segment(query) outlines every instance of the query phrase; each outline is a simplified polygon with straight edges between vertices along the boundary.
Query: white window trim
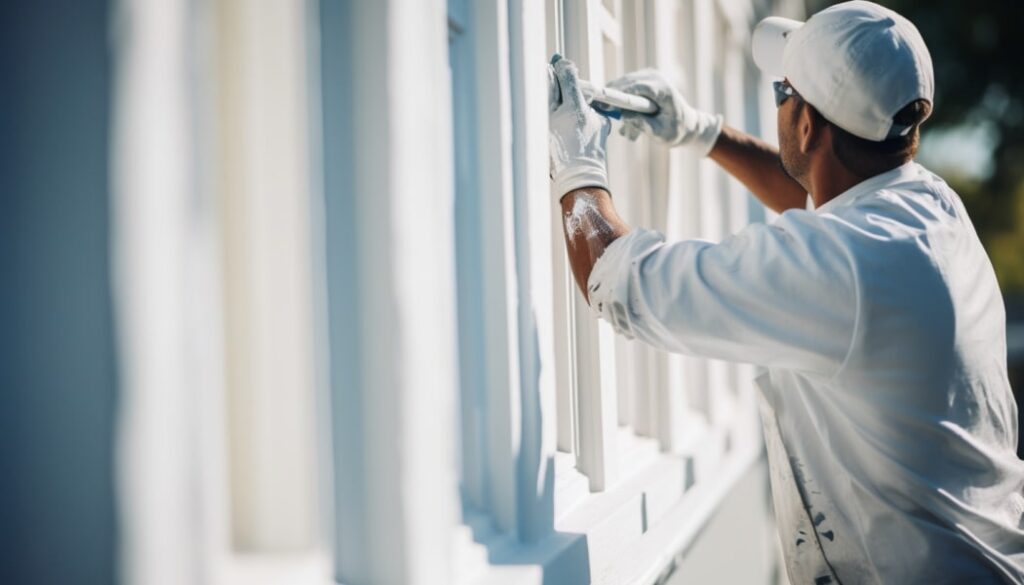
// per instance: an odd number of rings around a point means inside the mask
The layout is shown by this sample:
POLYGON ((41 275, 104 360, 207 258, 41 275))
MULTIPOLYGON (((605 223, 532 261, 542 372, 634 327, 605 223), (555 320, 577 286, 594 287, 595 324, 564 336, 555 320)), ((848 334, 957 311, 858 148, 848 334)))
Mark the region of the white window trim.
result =
POLYGON ((351 238, 354 247, 327 246, 331 329, 335 514, 334 578, 341 581, 384 583, 452 582, 453 536, 458 510, 454 428, 456 393, 453 220, 450 94, 448 72, 446 8, 442 0, 393 0, 378 2, 343 1, 324 8, 324 165, 328 238, 351 238))
MULTIPOLYGON (((199 574, 218 582, 539 582, 584 575, 599 583, 658 570, 666 551, 683 547, 741 471, 758 457, 760 442, 750 386, 723 393, 749 371, 662 354, 621 341, 586 308, 565 266, 562 230, 547 178, 547 79, 539 69, 551 44, 564 46, 586 77, 603 82, 604 35, 614 47, 631 37, 622 13, 643 0, 567 0, 564 16, 555 1, 497 0, 474 3, 474 100, 496 115, 478 117, 483 265, 486 394, 480 513, 458 520, 455 407, 457 395, 452 177, 451 97, 445 78, 448 62, 444 0, 343 0, 325 9, 325 89, 324 212, 328 240, 340 237, 352 246, 329 246, 318 240, 318 225, 289 226, 290 262, 310 263, 289 274, 306 285, 286 293, 304 307, 295 314, 304 345, 287 379, 309 389, 316 384, 315 278, 317 245, 326 245, 331 353, 332 491, 328 505, 313 504, 314 478, 288 488, 286 520, 308 525, 333 512, 334 549, 325 550, 326 534, 304 540, 301 526, 284 541, 272 541, 274 518, 255 518, 253 554, 237 552, 229 536, 224 434, 220 306, 181 306, 180 298, 219 299, 217 215, 189 197, 191 130, 186 71, 189 10, 181 0, 157 9, 124 0, 126 19, 134 24, 119 70, 115 202, 122 340, 126 340, 124 444, 160 445, 166 458, 140 448, 122 452, 129 544, 128 580, 181 583, 199 574), (193 419, 206 453, 170 448, 193 419), (545 26, 545 13, 568 22, 564 43, 545 26), (171 294, 186 284, 198 286, 193 296, 171 294), (200 491, 199 503, 185 501, 191 489, 200 491), (168 25, 174 34, 143 34, 168 25)), ((262 198, 274 189, 318 193, 303 153, 319 113, 305 89, 306 48, 298 31, 315 2, 276 6, 287 18, 232 0, 220 1, 245 13, 246 41, 227 42, 268 68, 283 67, 296 75, 280 87, 257 71, 227 82, 237 93, 242 127, 256 136, 234 162, 245 168, 239 181, 258 180, 262 198), (286 123, 260 119, 261 100, 287 102, 286 123), (283 135, 290 157, 279 158, 268 144, 283 135)), ((723 207, 719 171, 690 155, 648 147, 652 197, 625 206, 636 219, 674 236, 721 236, 741 223, 744 192, 731 185, 723 207)), ((649 0, 643 26, 653 39, 642 58, 622 56, 624 65, 675 65, 682 61, 672 33, 679 2, 649 0)), ((272 389, 255 405, 263 413, 296 407, 286 456, 309 457, 317 438, 296 431, 316 399, 285 403, 272 389)), ((691 34, 708 47, 720 29, 710 25, 718 9, 735 32, 751 25, 721 0, 695 0, 691 34)), ((304 203, 275 218, 272 205, 237 198, 238 190, 227 196, 253 213, 233 220, 254 234, 314 212, 304 203)), ((708 62, 699 61, 686 73, 698 107, 716 108, 708 62)), ((745 62, 731 52, 724 67, 735 76, 745 62)), ((258 242, 241 255, 252 263, 264 247, 258 242)), ((221 185, 205 176, 200 191, 208 195, 221 185)), ((761 112, 770 111, 771 96, 761 84, 761 112)), ((742 114, 743 103, 724 103, 728 116, 742 114)), ((268 423, 250 431, 266 439, 268 423)))
MULTIPOLYGON (((668 560, 651 561, 651 551, 679 550, 694 535, 735 480, 760 456, 760 440, 752 396, 741 393, 738 399, 720 395, 743 374, 729 364, 703 365, 701 360, 641 352, 625 356, 617 339, 603 338, 583 300, 573 291, 569 306, 562 305, 557 286, 550 300, 555 314, 567 314, 568 320, 555 320, 555 331, 575 331, 566 343, 556 338, 552 343, 558 360, 575 360, 572 368, 557 367, 557 443, 561 451, 555 454, 555 532, 535 544, 517 544, 496 532, 486 542, 493 562, 476 582, 489 582, 499 578, 514 582, 539 582, 537 574, 501 565, 507 555, 518 563, 532 562, 544 567, 544 573, 560 574, 578 560, 580 538, 586 536, 590 575, 594 582, 619 582, 608 575, 648 575, 663 569, 668 560), (641 429, 620 426, 617 409, 622 398, 616 389, 615 367, 628 367, 629 359, 650 360, 656 367, 649 383, 655 387, 651 402, 687 408, 657 408, 657 415, 646 421, 636 412, 625 413, 621 420, 641 429), (644 549, 645 565, 632 562, 622 551, 644 549), (577 419, 568 415, 565 407, 577 399, 581 407, 577 419), (659 528, 659 538, 644 533, 640 519, 659 528), (686 396, 677 390, 683 386, 695 389, 701 396, 686 396), (571 439, 578 423, 579 442, 571 439), (651 432, 655 440, 641 437, 651 432), (567 392, 567 384, 578 393, 567 392)), ((708 230, 693 232, 710 221, 717 237, 739 225, 739 214, 720 215, 709 194, 719 195, 716 170, 700 160, 700 179, 691 185, 685 174, 672 170, 668 183, 652 185, 652 204, 674 209, 669 190, 704 194, 704 205, 691 205, 692 212, 703 210, 703 222, 663 226, 667 231, 686 232, 678 235, 706 235, 708 230)), ((566 55, 576 60, 583 76, 602 81, 598 66, 604 49, 591 33, 592 23, 583 30, 568 28, 566 55)), ((567 5, 565 16, 571 26, 597 19, 607 25, 611 18, 607 7, 594 0, 567 5)), ((652 168, 690 166, 689 161, 673 160, 651 152, 652 168)), ((656 27, 669 7, 653 1, 647 26, 656 27)), ((714 16, 714 4, 706 3, 697 13, 703 29, 714 16)), ((564 259, 555 253, 551 265, 556 282, 565 273, 564 259)), ((655 47, 650 61, 679 59, 661 47, 655 47)), ((551 232, 556 251, 561 251, 561 225, 555 222, 551 232)), ((657 225, 653 209, 639 205, 638 216, 657 225)), ((710 86, 711 70, 704 66, 695 73, 710 86)), ((643 396, 635 396, 633 406, 643 409, 643 396)), ((549 2, 547 17, 560 16, 549 2)), ((526 119, 526 123, 541 126, 539 119, 526 119)), ((544 262, 543 257, 531 256, 531 263, 544 262)), ((548 31, 549 44, 559 36, 548 31)), ((543 302, 543 296, 534 296, 532 303, 543 302)), ((565 282, 574 291, 576 285, 568 278, 565 282)), ((678 209, 679 216, 696 214, 678 209)), ((621 25, 613 28, 622 39, 621 25)))
MULTIPOLYGON (((485 411, 485 423, 477 427, 487 451, 480 454, 469 442, 477 438, 463 436, 463 457, 480 457, 481 477, 463 476, 464 488, 473 493, 479 510, 467 511, 466 521, 475 527, 478 538, 481 531, 530 539, 551 524, 542 505, 550 490, 531 496, 530 484, 549 482, 547 465, 554 450, 554 421, 544 422, 538 412, 552 409, 554 373, 540 368, 540 363, 550 363, 550 317, 545 304, 531 305, 530 300, 540 291, 550 291, 549 267, 526 260, 549 248, 546 216, 543 222, 531 221, 548 202, 534 201, 523 194, 546 187, 546 130, 514 124, 513 120, 544 115, 546 88, 539 83, 541 76, 525 69, 521 64, 538 58, 526 44, 527 56, 512 52, 508 32, 534 28, 530 9, 514 13, 527 16, 509 23, 509 8, 504 2, 476 3, 454 19, 468 22, 452 49, 473 55, 471 60, 456 60, 467 66, 454 90, 473 97, 477 116, 461 124, 471 126, 474 153, 474 176, 467 179, 468 200, 475 196, 478 218, 467 218, 480 223, 479 242, 469 241, 463 245, 479 245, 482 258, 479 274, 462 274, 462 278, 479 279, 483 299, 482 316, 484 339, 461 341, 480 344, 483 362, 486 375, 479 404, 485 411)), ((474 396, 473 389, 463 388, 463 416, 471 420, 474 396)), ((478 430, 464 424, 464 432, 478 430)))
MULTIPOLYGON (((477 107, 494 114, 479 117, 477 182, 487 204, 480 207, 486 374, 486 460, 482 464, 481 510, 457 521, 452 428, 438 406, 413 399, 411 383, 393 372, 416 372, 417 390, 444 404, 453 403, 458 385, 455 370, 421 371, 413 360, 384 365, 387 347, 401 347, 416 356, 422 336, 430 332, 429 350, 454 351, 454 309, 446 306, 428 320, 419 315, 402 329, 388 314, 392 294, 399 314, 425 305, 393 275, 414 262, 448 271, 439 255, 452 251, 447 239, 426 254, 392 231, 398 228, 428 238, 423 218, 430 218, 430 234, 452 233, 450 177, 439 179, 437 173, 451 168, 451 137, 423 117, 448 125, 452 97, 436 83, 448 66, 445 44, 450 25, 444 3, 395 0, 379 5, 349 2, 343 31, 351 34, 351 50, 361 58, 353 65, 355 119, 349 144, 361 145, 350 166, 354 217, 334 220, 336 226, 356 228, 363 257, 347 260, 356 271, 341 287, 334 275, 332 297, 348 300, 385 324, 384 331, 362 328, 354 333, 364 365, 357 367, 361 392, 335 394, 335 398, 357 401, 358 415, 335 412, 338 522, 348 534, 366 534, 363 545, 339 539, 335 571, 353 578, 439 581, 538 583, 547 575, 579 576, 584 562, 594 582, 609 582, 609 576, 653 570, 622 556, 638 547, 680 547, 683 521, 690 539, 740 472, 758 458, 760 445, 753 403, 741 393, 726 404, 719 393, 740 374, 730 367, 630 348, 595 320, 566 275, 561 227, 547 186, 545 76, 531 65, 546 61, 544 17, 558 12, 526 0, 474 3, 468 22, 476 60, 471 78, 477 107), (644 368, 654 364, 644 393, 619 393, 616 369, 644 368), (419 129, 401 139, 373 134, 372 119, 414 123, 434 129, 429 139, 419 129), (350 467, 355 458, 395 460, 394 468, 350 467), (385 410, 416 427, 404 434, 383 423, 385 410), (400 189, 415 182, 418 197, 450 214, 446 218, 400 189), (408 157, 414 148, 432 152, 428 165, 408 157), (411 550, 388 548, 386 538, 413 544, 411 550), (436 435, 424 444, 410 444, 428 428, 436 435), (427 553, 452 565, 423 565, 427 553), (400 491, 397 485, 415 485, 416 495, 400 491), (579 404, 576 419, 565 405, 579 404), (413 60, 419 73, 406 76, 413 60), (436 81, 424 98, 428 77, 436 81), (385 509, 397 497, 403 505, 385 509)), ((720 213, 711 197, 722 193, 708 162, 651 148, 652 198, 632 211, 674 237, 724 234, 740 216, 720 213)), ((566 54, 579 62, 583 75, 600 82, 604 46, 591 23, 599 21, 621 42, 629 35, 613 17, 628 0, 610 10, 597 0, 570 0, 564 14, 569 25, 586 28, 566 31, 566 54)), ((650 0, 645 25, 647 31, 671 30, 678 6, 661 0, 650 0)), ((646 63, 679 63, 673 34, 653 43, 646 63)), ((452 281, 444 279, 427 296, 434 299, 454 298, 452 281)), ((705 64, 687 73, 710 87, 710 72, 705 64)), ((696 11, 705 21, 715 16, 713 0, 705 0, 696 11)), ((696 97, 708 106, 714 97, 696 97)))

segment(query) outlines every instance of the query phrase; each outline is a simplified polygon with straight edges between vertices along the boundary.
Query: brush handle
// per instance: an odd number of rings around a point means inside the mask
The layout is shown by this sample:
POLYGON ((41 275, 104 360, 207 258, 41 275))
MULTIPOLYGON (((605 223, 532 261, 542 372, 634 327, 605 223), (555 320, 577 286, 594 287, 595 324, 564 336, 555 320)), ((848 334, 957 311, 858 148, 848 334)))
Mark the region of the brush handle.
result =
MULTIPOLYGON (((655 114, 658 110, 657 105, 647 98, 604 87, 596 86, 585 80, 580 80, 580 88, 588 102, 596 102, 610 108, 646 114, 655 114)), ((549 92, 549 106, 552 110, 560 104, 562 100, 559 86, 554 74, 553 68, 548 66, 549 92)))
POLYGON ((658 109, 656 104, 648 98, 605 87, 594 86, 589 82, 581 80, 580 85, 584 96, 590 101, 595 101, 605 105, 624 110, 645 114, 655 114, 658 109))

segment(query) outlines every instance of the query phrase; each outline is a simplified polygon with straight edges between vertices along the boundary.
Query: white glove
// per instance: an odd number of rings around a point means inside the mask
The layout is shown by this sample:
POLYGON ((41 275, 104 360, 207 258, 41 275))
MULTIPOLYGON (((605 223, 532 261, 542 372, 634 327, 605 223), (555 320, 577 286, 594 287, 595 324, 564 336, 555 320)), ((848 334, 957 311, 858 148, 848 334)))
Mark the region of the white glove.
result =
POLYGON ((556 54, 552 62, 556 80, 560 87, 562 103, 549 114, 549 142, 550 174, 556 196, 559 200, 570 191, 585 187, 597 187, 608 190, 606 163, 606 143, 611 126, 610 120, 596 111, 586 102, 578 83, 578 71, 576 65, 556 54))
POLYGON ((671 146, 690 145, 702 156, 706 156, 713 148, 722 128, 722 115, 699 111, 691 106, 677 89, 673 87, 664 75, 653 69, 643 69, 625 75, 608 83, 607 87, 648 98, 656 103, 658 110, 653 116, 626 111, 622 112, 622 127, 619 133, 634 141, 642 131, 648 133, 671 146))

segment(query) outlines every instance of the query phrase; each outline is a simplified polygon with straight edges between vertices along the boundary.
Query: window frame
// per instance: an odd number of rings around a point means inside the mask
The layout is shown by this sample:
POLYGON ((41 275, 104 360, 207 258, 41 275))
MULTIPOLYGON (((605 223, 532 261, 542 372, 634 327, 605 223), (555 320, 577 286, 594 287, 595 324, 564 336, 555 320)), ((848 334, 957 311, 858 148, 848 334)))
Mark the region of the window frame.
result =
MULTIPOLYGON (((471 175, 429 187, 433 200, 449 212, 452 234, 458 222, 479 221, 479 230, 451 246, 449 259, 459 264, 457 246, 479 246, 479 274, 466 267, 452 274, 475 279, 481 295, 479 347, 453 349, 453 353, 482 356, 484 380, 471 389, 455 375, 451 384, 452 411, 463 418, 460 454, 474 461, 452 459, 450 480, 474 483, 472 504, 445 526, 456 583, 501 578, 516 582, 540 582, 544 573, 577 574, 583 562, 590 576, 647 572, 620 554, 636 546, 668 547, 680 544, 646 537, 649 526, 709 516, 738 469, 749 467, 761 451, 756 432, 728 439, 715 393, 729 383, 728 372, 713 379, 705 361, 663 354, 616 339, 610 327, 596 320, 568 275, 560 217, 547 178, 547 81, 537 65, 546 61, 553 45, 578 63, 584 77, 603 82, 604 36, 617 43, 635 42, 634 53, 617 53, 623 67, 674 65, 681 60, 675 40, 676 3, 635 0, 565 0, 540 3, 523 0, 495 0, 491 2, 453 2, 438 27, 449 51, 473 53, 471 64, 431 45, 430 61, 435 67, 466 67, 425 105, 443 108, 456 142, 440 136, 432 145, 442 163, 472 154, 471 175), (474 205, 459 217, 459 190, 475 193, 474 205), (523 564, 540 566, 540 573, 515 570, 523 564), (644 370, 647 380, 627 387, 644 370)), ((649 182, 650 196, 622 207, 634 223, 663 229, 672 237, 695 237, 707 232, 701 218, 719 217, 718 236, 726 230, 724 207, 705 192, 722 194, 708 163, 682 151, 670 152, 641 141, 635 151, 649 182)), ((350 25, 357 32, 350 54, 371 55, 377 46, 414 46, 409 38, 398 40, 382 10, 352 2, 350 25)), ((398 535, 396 524, 373 528, 380 511, 369 494, 346 492, 344 486, 337 492, 338 523, 356 522, 344 529, 398 535), (365 518, 353 517, 362 506, 365 518)), ((363 428, 335 437, 337 478, 350 487, 343 476, 357 453, 345 440, 363 440, 369 457, 391 454, 368 443, 384 438, 380 431, 363 428)), ((364 221, 382 229, 392 225, 369 211, 394 211, 388 202, 364 201, 375 182, 356 179, 355 217, 339 222, 354 228, 364 221)), ((403 78, 389 103, 371 105, 377 116, 424 109, 400 91, 415 86, 403 78)), ((404 387, 378 395, 340 396, 372 411, 394 398, 403 409, 404 387)), ((758 428, 752 400, 740 400, 730 422, 758 428)), ((395 147, 385 139, 380 143, 356 123, 353 140, 369 140, 372 152, 385 157, 395 147)), ((346 297, 365 304, 367 291, 387 292, 373 281, 346 297)), ((425 11, 391 11, 392 16, 410 27, 425 11)), ((379 260, 391 267, 412 250, 390 249, 379 260)), ((378 88, 364 87, 353 91, 366 108, 378 88)), ((394 64, 373 62, 354 73, 382 64, 394 83, 394 64)), ((403 479, 404 463, 379 477, 403 479)), ((338 554, 352 561, 356 549, 341 543, 338 554)), ((383 183, 386 201, 406 199, 383 183)), ((399 570, 410 570, 413 553, 403 553, 399 570)), ((691 20, 685 33, 695 37, 702 24, 691 20)), ((359 153, 348 169, 358 168, 369 154, 359 153)), ((337 413, 334 427, 356 420, 337 413)), ((454 334, 457 309, 452 310, 452 344, 461 343, 454 334)), ((699 526, 675 531, 692 539, 699 526)), ((714 4, 704 3, 701 14, 712 16, 714 4)), ((376 163, 377 167, 400 169, 398 162, 376 163)), ((418 421, 426 414, 402 410, 418 421)), ((437 494, 438 478, 431 478, 431 492, 437 494)), ((359 245, 378 242, 362 235, 359 245)))

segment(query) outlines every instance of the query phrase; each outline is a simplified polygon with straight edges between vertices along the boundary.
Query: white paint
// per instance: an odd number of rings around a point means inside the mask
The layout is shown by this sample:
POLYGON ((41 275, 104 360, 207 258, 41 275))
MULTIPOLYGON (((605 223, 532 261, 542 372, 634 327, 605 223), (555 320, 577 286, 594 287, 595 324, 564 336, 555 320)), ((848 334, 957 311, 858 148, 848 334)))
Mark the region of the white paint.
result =
POLYGON ((510 67, 512 96, 514 193, 517 221, 516 250, 518 278, 520 364, 522 385, 521 454, 519 461, 519 536, 523 542, 535 542, 549 536, 553 527, 554 458, 557 447, 555 408, 556 377, 554 367, 555 347, 552 308, 551 235, 550 224, 553 215, 549 198, 535 197, 549 187, 549 163, 545 147, 548 143, 547 112, 542 99, 546 90, 546 82, 535 65, 545 60, 546 6, 536 0, 509 0, 510 67))
MULTIPOLYGON (((577 439, 576 408, 574 394, 576 385, 573 355, 574 350, 572 335, 574 328, 571 310, 575 285, 568 267, 567 256, 564 251, 564 223, 561 214, 549 211, 549 233, 553 248, 549 248, 547 253, 551 261, 553 330, 555 351, 556 397, 556 408, 555 417, 557 421, 557 445, 560 452, 570 455, 574 465, 564 466, 570 469, 575 465, 575 454, 578 450, 577 439)), ((564 51, 563 32, 563 2, 546 2, 546 54, 564 51)), ((548 180, 550 200, 556 200, 559 195, 554 193, 552 184, 548 180)), ((556 495, 556 516, 560 502, 556 495)), ((556 485, 563 483, 560 478, 556 478, 556 485)))
MULTIPOLYGON (((692 39, 701 23, 660 10, 670 2, 573 0, 496 0, 469 4, 449 24, 431 17, 444 8, 437 2, 409 11, 405 1, 391 0, 383 8, 351 2, 355 16, 341 28, 355 31, 357 102, 352 109, 361 115, 347 153, 354 158, 356 218, 351 222, 362 250, 352 263, 360 271, 341 285, 359 289, 354 310, 382 328, 352 334, 360 355, 361 420, 384 429, 340 430, 345 440, 365 443, 347 448, 371 461, 397 461, 393 470, 372 466, 337 470, 340 483, 368 490, 348 503, 344 489, 337 493, 345 512, 338 521, 363 542, 339 542, 340 565, 364 570, 340 575, 345 582, 388 581, 412 574, 424 581, 499 583, 616 582, 610 574, 647 574, 699 532, 693 524, 664 526, 656 539, 650 536, 664 519, 712 515, 727 484, 721 473, 726 467, 748 465, 761 444, 754 433, 735 438, 732 451, 723 454, 719 429, 697 415, 685 393, 727 392, 729 380, 691 376, 702 364, 674 361, 616 339, 610 328, 597 324, 566 270, 563 232, 591 241, 604 235, 595 198, 583 194, 565 214, 556 212, 547 198, 545 148, 548 84, 540 68, 555 49, 576 61, 585 77, 600 83, 628 67, 651 64, 639 47, 642 42, 666 66, 681 69, 677 39, 692 39), (481 449, 462 453, 480 457, 474 500, 486 508, 457 527, 444 516, 454 493, 445 491, 455 469, 425 450, 444 447, 451 429, 439 428, 436 406, 408 396, 413 384, 425 396, 451 397, 438 375, 408 358, 422 342, 434 349, 450 343, 449 331, 438 325, 455 291, 448 276, 437 278, 414 301, 412 283, 395 277, 416 261, 421 276, 442 266, 450 224, 432 212, 450 212, 446 183, 428 175, 425 168, 447 169, 448 138, 442 129, 429 142, 421 131, 444 118, 438 114, 440 94, 414 100, 408 91, 436 66, 436 45, 423 39, 456 27, 474 57, 469 73, 461 77, 481 114, 472 130, 479 145, 471 151, 480 205, 480 246, 484 337, 480 346, 488 378, 480 397, 483 417, 481 449), (554 470, 556 534, 551 534, 551 509, 545 510, 554 433, 560 450, 554 470), (441 563, 421 565, 422 555, 450 546, 444 560, 456 564, 449 573, 441 563), (430 63, 418 71, 406 70, 412 59, 396 54, 428 46, 416 59, 430 63), (389 366, 383 359, 388 342, 403 353, 389 366), (416 236, 439 245, 428 253, 411 245, 416 236), (444 514, 419 508, 436 497, 444 514), (427 163, 410 158, 418 147, 431 154, 427 163), (589 558, 573 548, 585 539, 591 545, 589 558), (412 311, 436 304, 443 309, 424 316, 412 311), (420 446, 410 442, 431 430, 437 434, 420 446), (374 569, 389 552, 396 567, 374 569), (433 462, 414 467, 409 461, 417 453, 433 462), (417 199, 397 189, 418 185, 417 199), (704 496, 684 490, 694 480, 704 496), (654 438, 641 438, 621 421, 654 438), (542 9, 552 21, 544 31, 542 9), (425 535, 442 543, 421 544, 425 535), (383 123, 389 134, 374 133, 383 123), (406 30, 415 23, 427 31, 406 30)), ((724 195, 713 180, 697 180, 698 165, 683 152, 666 154, 642 142, 637 148, 616 144, 617 183, 634 187, 615 200, 627 221, 641 225, 660 221, 689 236, 713 228, 702 220, 725 217, 724 195)), ((710 55, 715 47, 699 45, 693 57, 710 55)), ((336 425, 347 423, 341 404, 336 425)))
POLYGON ((343 177, 327 171, 328 231, 346 231, 355 243, 352 249, 328 249, 331 280, 332 356, 337 366, 332 373, 332 408, 336 449, 335 484, 336 523, 335 579, 345 583, 422 584, 454 582, 452 544, 457 518, 458 494, 454 450, 456 369, 455 363, 451 117, 445 4, 440 1, 392 0, 377 2, 346 1, 329 7, 334 19, 324 22, 324 41, 333 51, 324 57, 326 96, 339 98, 340 104, 329 99, 322 103, 328 127, 325 157, 352 171, 343 177))
POLYGON ((600 214, 597 207, 596 198, 588 193, 577 193, 574 197, 574 203, 572 209, 564 214, 565 229, 570 238, 570 243, 575 245, 574 237, 582 233, 588 242, 596 239, 603 234, 611 234, 611 228, 600 214))
POLYGON ((475 50, 473 75, 477 86, 477 112, 485 113, 477 117, 478 190, 489 195, 481 202, 480 215, 481 234, 486 234, 480 243, 483 269, 483 299, 486 360, 486 401, 488 514, 502 531, 518 534, 520 507, 517 486, 517 456, 522 447, 522 384, 520 354, 520 336, 529 333, 519 330, 516 300, 519 293, 519 275, 516 269, 516 234, 514 204, 512 108, 508 11, 506 0, 474 4, 475 50))
MULTIPOLYGON (((360 367, 353 394, 335 393, 334 430, 361 463, 337 469, 335 501, 342 509, 334 569, 347 582, 454 582, 475 567, 482 582, 599 582, 624 565, 641 572, 686 543, 695 531, 659 522, 713 513, 716 503, 685 490, 680 469, 697 460, 696 484, 706 496, 726 489, 720 471, 747 460, 736 452, 758 446, 757 435, 734 436, 733 451, 718 458, 714 419, 708 431, 683 394, 720 392, 728 381, 692 375, 699 364, 648 358, 597 324, 565 270, 562 229, 590 240, 604 236, 592 196, 584 196, 565 216, 553 211, 545 191, 546 81, 539 68, 554 47, 578 62, 587 78, 600 82, 646 59, 630 39, 638 30, 660 66, 681 69, 677 39, 691 39, 707 19, 674 18, 665 1, 497 0, 472 4, 473 17, 457 25, 477 28, 470 85, 481 111, 479 164, 487 285, 487 449, 483 456, 488 516, 472 523, 482 545, 457 524, 454 445, 453 289, 449 101, 447 96, 444 3, 390 0, 378 3, 344 2, 355 18, 326 24, 328 34, 343 32, 357 53, 350 76, 358 114, 339 156, 353 162, 352 190, 327 196, 353 201, 353 218, 326 226, 336 232, 350 226, 357 249, 331 252, 331 266, 352 269, 332 281, 332 302, 352 300, 361 325, 334 333, 334 349, 354 347, 360 367), (546 501, 552 472, 565 488, 563 501, 546 501), (662 455, 619 422, 660 438, 662 455), (593 545, 591 558, 577 556, 573 547, 586 537, 593 545), (556 433, 562 452, 557 472, 549 467, 556 433), (575 535, 550 534, 554 514, 575 535), (627 19, 634 6, 644 15, 634 31, 627 19), (465 540, 466 557, 455 556, 452 541, 465 540), (645 385, 646 394, 623 387, 626 379, 645 385), (558 21, 544 31, 543 10, 558 21), (567 45, 560 45, 563 11, 567 45)), ((222 367, 216 233, 206 198, 193 199, 191 82, 186 70, 192 11, 181 1, 152 6, 121 0, 128 31, 118 51, 114 199, 119 335, 124 351, 120 465, 127 582, 201 582, 209 552, 225 549, 228 500, 214 501, 204 489, 224 487, 201 475, 224 461, 218 440, 222 367), (200 457, 195 446, 213 447, 200 457)), ((298 341, 286 354, 258 341, 247 355, 266 357, 278 365, 256 367, 264 395, 247 432, 258 436, 256 455, 280 448, 298 457, 243 473, 264 487, 239 512, 252 512, 240 530, 265 549, 306 544, 313 504, 301 501, 309 482, 272 477, 271 468, 305 475, 311 465, 301 432, 308 400, 287 403, 286 441, 267 442, 280 387, 312 385, 308 305, 274 313, 265 292, 280 291, 297 305, 313 302, 296 282, 309 278, 299 203, 278 214, 276 201, 306 192, 302 133, 302 34, 296 25, 306 9, 275 4, 265 16, 225 0, 217 4, 246 11, 246 20, 225 19, 224 26, 242 26, 246 41, 216 35, 215 40, 246 53, 229 88, 251 96, 223 96, 227 108, 238 104, 236 127, 221 139, 247 152, 224 161, 239 165, 227 196, 249 206, 233 220, 258 232, 281 221, 284 246, 232 237, 252 271, 239 281, 259 288, 252 309, 262 336, 298 341), (289 511, 266 509, 274 494, 283 494, 289 511), (259 259, 278 251, 284 256, 263 264, 259 259), (263 111, 289 113, 261 121, 263 111)), ((617 180, 634 186, 617 204, 643 224, 665 218, 668 231, 690 236, 723 228, 704 224, 724 216, 721 191, 684 152, 665 153, 644 145, 618 153, 632 158, 617 180)), ((229 583, 274 566, 274 577, 307 584, 322 577, 325 557, 314 549, 289 558, 244 557, 221 573, 229 583)), ((695 58, 714 52, 706 43, 695 47, 695 58)), ((741 395, 735 408, 746 409, 749 401, 741 395)))
POLYGON ((118 427, 118 485, 120 512, 122 580, 129 583, 327 582, 329 571, 316 524, 323 516, 311 477, 318 453, 313 438, 311 307, 308 226, 309 183, 305 64, 306 3, 279 3, 252 12, 246 4, 225 0, 198 4, 179 1, 152 3, 124 0, 118 4, 115 50, 117 69, 113 110, 112 199, 116 302, 122 386, 118 427), (236 381, 234 400, 226 400, 225 378, 236 381), (273 578, 245 566, 274 567, 273 578), (225 304, 238 319, 225 324, 225 304))
POLYGON ((199 485, 199 445, 191 440, 200 429, 198 400, 205 392, 217 392, 215 381, 206 375, 201 349, 217 349, 206 344, 217 317, 208 304, 216 293, 206 271, 213 256, 204 226, 190 212, 194 170, 190 156, 192 141, 188 96, 188 3, 181 0, 157 3, 134 0, 116 2, 115 68, 112 115, 112 253, 120 380, 116 455, 121 580, 127 583, 173 584, 198 582, 202 577, 202 553, 205 534, 201 521, 201 502, 193 498, 199 485), (215 319, 207 325, 198 319, 207 315, 215 319))
POLYGON ((309 146, 306 87, 305 12, 303 3, 275 3, 257 8, 249 3, 223 0, 215 3, 217 44, 208 48, 216 64, 218 74, 207 90, 215 107, 211 136, 217 155, 210 195, 218 202, 223 260, 227 418, 223 425, 228 438, 231 539, 233 547, 246 552, 289 553, 308 551, 318 546, 319 524, 314 372, 314 355, 309 146))
MULTIPOLYGON (((591 491, 601 491, 618 480, 617 435, 617 398, 615 341, 610 329, 594 323, 592 314, 581 294, 571 291, 568 311, 572 324, 574 384, 573 389, 576 418, 577 464, 580 471, 589 478, 591 491)), ((605 10, 599 3, 589 0, 564 0, 563 5, 564 43, 563 54, 576 62, 581 76, 597 84, 605 83, 604 51, 601 13, 605 10)))

